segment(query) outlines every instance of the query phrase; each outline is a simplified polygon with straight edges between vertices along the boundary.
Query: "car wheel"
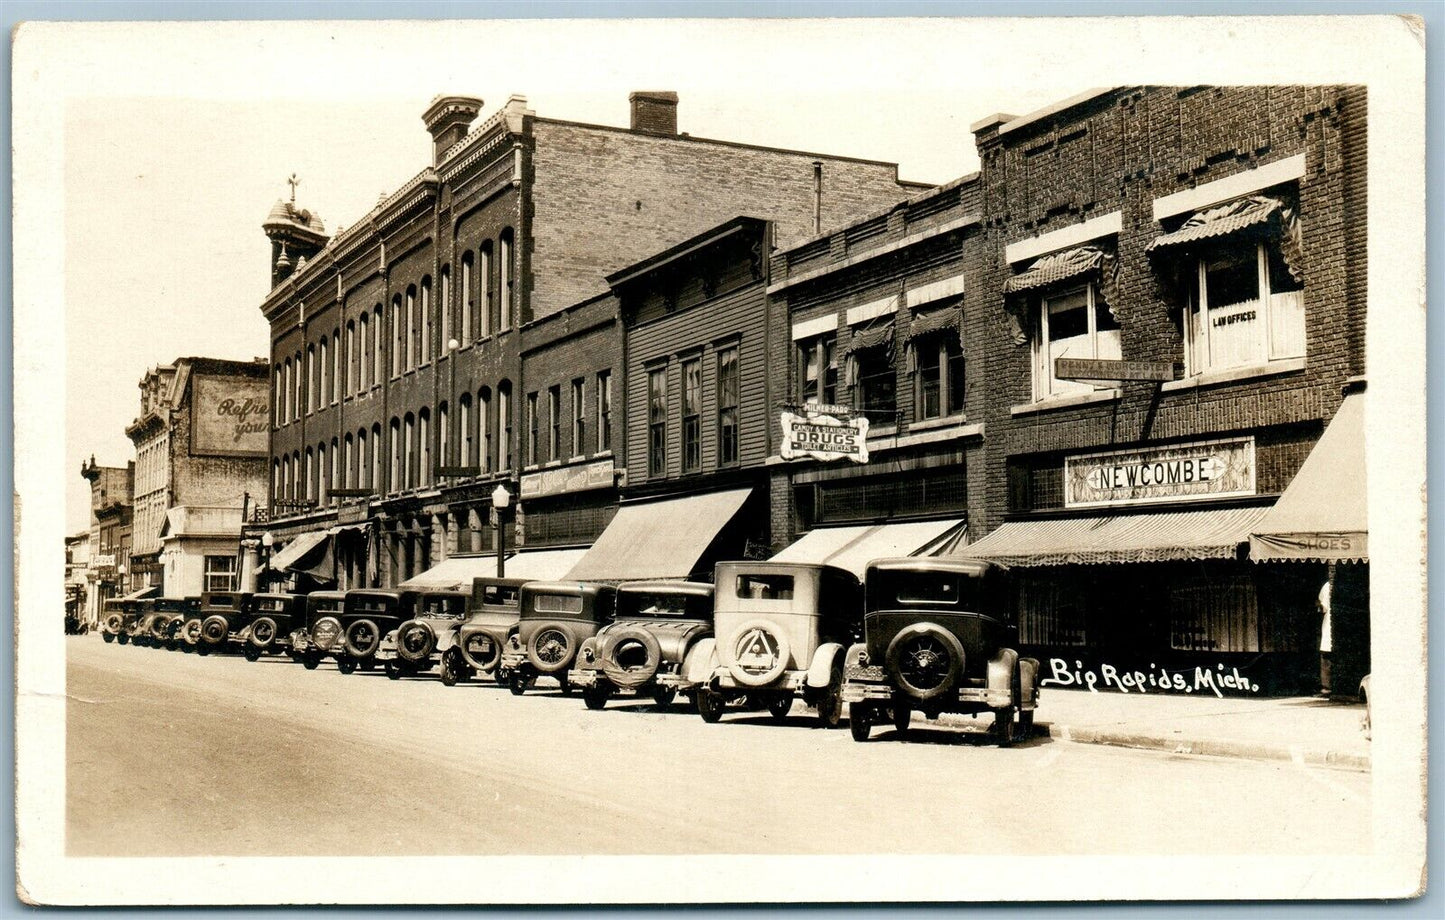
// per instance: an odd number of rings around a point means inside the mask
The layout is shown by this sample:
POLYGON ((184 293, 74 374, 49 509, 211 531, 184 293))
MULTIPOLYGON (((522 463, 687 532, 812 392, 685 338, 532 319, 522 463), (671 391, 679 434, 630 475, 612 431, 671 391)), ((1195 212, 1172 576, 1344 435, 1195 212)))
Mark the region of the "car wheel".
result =
POLYGON ((399 680, 402 675, 401 668, 393 661, 387 661, 384 665, 384 671, 388 679, 395 680, 399 680))
POLYGON ((519 671, 511 673, 508 683, 510 691, 514 696, 521 696, 525 694, 529 683, 527 675, 519 671))
POLYGON ((123 633, 119 633, 116 638, 119 643, 123 645, 129 643, 129 638, 127 634, 123 633))
POLYGON ((792 708, 793 700, 793 694, 788 693, 769 698, 767 702, 767 710, 774 719, 780 721, 786 718, 792 708))
POLYGON ((1018 734, 1021 739, 1027 739, 1033 734, 1034 714, 1034 710, 1024 710, 1019 712, 1018 721, 1018 734))
POLYGON ((554 679, 558 682, 560 691, 563 696, 570 696, 572 692, 572 686, 564 671, 554 675, 554 679))
POLYGON ((314 670, 318 668, 321 660, 318 656, 312 655, 307 655, 300 660, 306 670, 314 670))
POLYGON ((1018 725, 1014 717, 1014 708, 1009 708, 995 710, 994 730, 997 736, 1000 747, 1011 747, 1018 737, 1018 725))
POLYGON ((252 662, 258 661, 262 654, 262 650, 254 645, 248 643, 243 649, 243 654, 246 660, 252 662))
POLYGON ((695 694, 697 712, 705 723, 715 723, 720 720, 725 702, 721 695, 707 687, 699 687, 695 694))
POLYGON ((596 711, 604 708, 611 694, 609 686, 601 684, 585 688, 582 693, 584 703, 587 709, 596 711))
POLYGON ((250 638, 250 643, 259 649, 269 648, 277 638, 278 628, 275 620, 269 617, 260 617, 252 623, 250 638))
POLYGON ((841 666, 835 665, 831 674, 829 683, 817 700, 816 707, 819 720, 823 727, 828 729, 837 728, 841 722, 843 708, 842 693, 843 672, 841 666))
POLYGON ((458 661, 459 656, 454 649, 449 649, 442 657, 440 665, 440 679, 444 686, 455 686, 459 680, 465 677, 465 666, 458 661))
POLYGON ((849 720, 850 730, 853 740, 860 742, 865 742, 869 740, 872 724, 872 710, 864 703, 852 703, 849 707, 849 720))
POLYGON ((357 661, 345 655, 337 660, 337 670, 344 675, 352 674, 357 668, 357 661))
POLYGON ((905 735, 908 731, 911 721, 911 711, 909 707, 903 704, 895 703, 892 710, 892 717, 893 727, 900 737, 905 735))
POLYGON ((211 651, 211 647, 203 642, 195 645, 195 650, 197 654, 203 657, 209 655, 211 651))
POLYGON ((116 639, 115 635, 108 633, 103 633, 103 640, 108 643, 113 643, 116 639))
POLYGON ((669 687, 654 687, 652 694, 652 698, 655 704, 660 708, 666 709, 672 705, 676 698, 676 689, 669 687))

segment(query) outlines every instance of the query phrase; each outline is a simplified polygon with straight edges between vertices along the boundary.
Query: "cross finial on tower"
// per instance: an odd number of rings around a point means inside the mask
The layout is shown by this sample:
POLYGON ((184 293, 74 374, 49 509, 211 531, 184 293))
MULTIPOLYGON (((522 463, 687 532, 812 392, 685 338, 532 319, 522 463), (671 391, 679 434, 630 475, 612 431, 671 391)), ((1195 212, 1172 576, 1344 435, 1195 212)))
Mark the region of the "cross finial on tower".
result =
POLYGON ((296 188, 300 183, 301 181, 294 172, 286 181, 291 187, 291 203, 294 203, 296 199, 296 188))

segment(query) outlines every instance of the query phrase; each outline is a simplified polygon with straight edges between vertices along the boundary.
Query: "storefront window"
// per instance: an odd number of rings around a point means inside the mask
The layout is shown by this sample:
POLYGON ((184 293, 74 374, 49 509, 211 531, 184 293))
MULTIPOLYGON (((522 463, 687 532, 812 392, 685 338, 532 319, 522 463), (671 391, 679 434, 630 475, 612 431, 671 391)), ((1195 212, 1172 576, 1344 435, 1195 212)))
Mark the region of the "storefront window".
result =
POLYGON ((1253 579, 1247 575, 1229 576, 1223 574, 1180 581, 1170 588, 1171 617, 1170 622, 1170 647, 1177 650, 1219 652, 1260 652, 1257 596, 1253 579))
POLYGON ((1082 592, 1078 580, 1039 571, 1017 579, 1020 644, 1059 647, 1084 647, 1087 643, 1087 612, 1081 601, 1082 592))
POLYGON ((648 372, 648 395, 649 441, 648 468, 650 476, 660 476, 666 473, 666 409, 667 393, 665 367, 660 367, 648 372))
POLYGON ((1048 296, 1041 299, 1034 339, 1034 396, 1036 400, 1094 391, 1095 383, 1061 379, 1055 375, 1055 362, 1059 357, 1120 360, 1122 355, 1119 326, 1105 305, 1096 296, 1094 284, 1048 296))
POLYGON ((1275 360, 1303 357, 1305 353, 1304 304, 1302 289, 1270 245, 1259 243, 1225 248, 1197 264, 1196 275, 1190 287, 1184 327, 1187 371, 1190 375, 1231 368, 1259 365, 1275 360))
POLYGON ((803 403, 814 402, 824 404, 836 404, 838 367, 835 351, 836 333, 828 333, 823 335, 801 341, 798 345, 798 377, 800 384, 800 398, 803 403))
POLYGON ((683 472, 697 471, 701 465, 700 422, 701 400, 701 359, 693 358, 682 362, 683 393, 682 420, 682 450, 683 472))

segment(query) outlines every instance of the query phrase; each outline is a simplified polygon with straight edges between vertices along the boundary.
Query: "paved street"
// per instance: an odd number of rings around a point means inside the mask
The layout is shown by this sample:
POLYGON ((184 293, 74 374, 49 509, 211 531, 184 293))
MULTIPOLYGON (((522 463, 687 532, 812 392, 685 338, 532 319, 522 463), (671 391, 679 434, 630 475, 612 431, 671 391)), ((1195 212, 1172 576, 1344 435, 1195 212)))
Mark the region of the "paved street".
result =
MULTIPOLYGON (((390 681, 378 672, 343 676, 329 663, 311 673, 287 660, 197 656, 108 644, 89 636, 68 639, 68 854, 72 856, 646 853, 846 853, 878 851, 1025 854, 1301 854, 1365 852, 1370 834, 1369 775, 1292 765, 1170 755, 1036 739, 1013 749, 997 749, 985 736, 914 722, 914 744, 895 743, 891 728, 875 728, 873 743, 856 744, 846 731, 819 730, 800 704, 782 726, 765 714, 730 714, 714 726, 681 709, 658 713, 651 702, 614 702, 598 713, 547 688, 518 699, 490 683, 446 688, 433 678, 390 681)), ((1047 693, 1038 718, 1049 719, 1047 693)))

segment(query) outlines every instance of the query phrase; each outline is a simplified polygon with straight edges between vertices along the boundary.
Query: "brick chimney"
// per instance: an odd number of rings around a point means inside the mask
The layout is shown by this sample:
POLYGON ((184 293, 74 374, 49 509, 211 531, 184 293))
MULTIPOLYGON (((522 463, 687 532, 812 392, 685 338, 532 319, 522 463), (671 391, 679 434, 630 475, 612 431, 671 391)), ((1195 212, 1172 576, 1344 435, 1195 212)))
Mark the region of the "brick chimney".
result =
POLYGON ((445 95, 434 98, 422 117, 426 128, 433 138, 434 144, 433 164, 438 165, 444 152, 464 137, 479 113, 483 103, 483 99, 467 96, 445 95))
POLYGON ((677 111, 678 97, 677 93, 668 91, 638 91, 630 93, 629 100, 631 107, 631 129, 635 131, 663 135, 677 135, 677 111))

